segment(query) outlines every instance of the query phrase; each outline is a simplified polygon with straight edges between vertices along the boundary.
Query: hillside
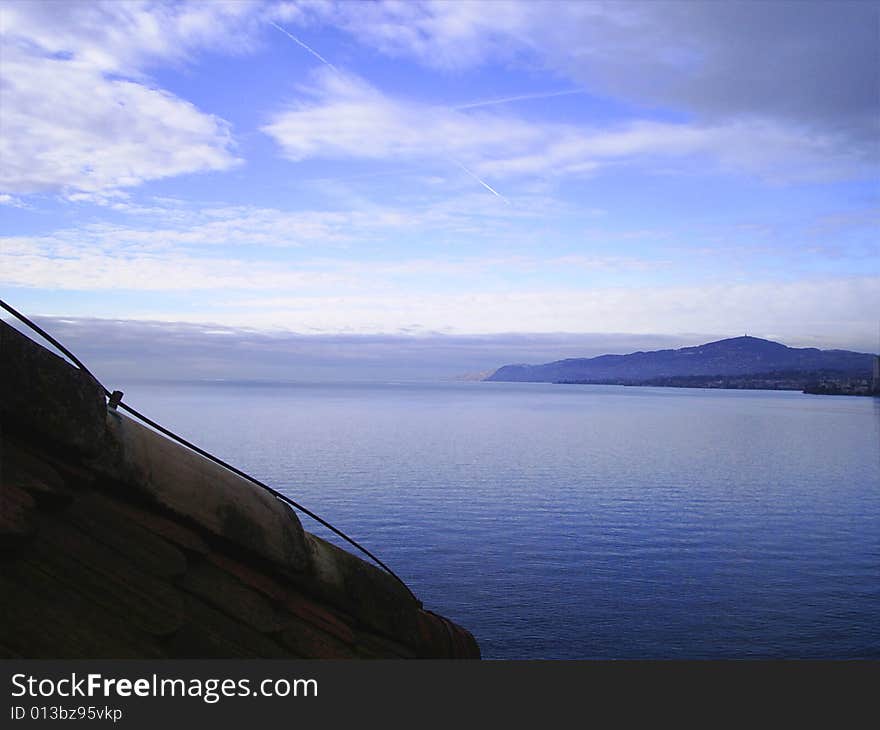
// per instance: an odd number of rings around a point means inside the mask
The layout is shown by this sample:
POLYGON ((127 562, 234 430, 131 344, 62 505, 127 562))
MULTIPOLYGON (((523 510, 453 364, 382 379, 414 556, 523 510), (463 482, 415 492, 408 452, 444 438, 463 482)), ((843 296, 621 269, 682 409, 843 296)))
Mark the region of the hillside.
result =
POLYGON ((792 348, 777 342, 748 336, 742 336, 684 348, 631 353, 624 355, 606 355, 590 358, 574 358, 536 365, 517 364, 502 366, 485 380, 505 382, 614 381, 641 381, 653 378, 718 375, 740 375, 786 371, 832 371, 855 374, 870 374, 874 355, 843 350, 821 350, 814 348, 792 348))

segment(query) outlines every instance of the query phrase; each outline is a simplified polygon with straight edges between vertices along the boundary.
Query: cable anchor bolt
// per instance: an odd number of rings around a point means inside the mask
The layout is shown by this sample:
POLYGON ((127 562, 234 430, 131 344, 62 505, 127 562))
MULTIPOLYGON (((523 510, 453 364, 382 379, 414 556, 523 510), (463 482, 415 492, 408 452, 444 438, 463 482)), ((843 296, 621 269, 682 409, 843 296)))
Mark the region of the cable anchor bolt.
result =
POLYGON ((108 407, 112 410, 116 410, 123 397, 123 392, 115 389, 109 397, 108 402, 108 407))

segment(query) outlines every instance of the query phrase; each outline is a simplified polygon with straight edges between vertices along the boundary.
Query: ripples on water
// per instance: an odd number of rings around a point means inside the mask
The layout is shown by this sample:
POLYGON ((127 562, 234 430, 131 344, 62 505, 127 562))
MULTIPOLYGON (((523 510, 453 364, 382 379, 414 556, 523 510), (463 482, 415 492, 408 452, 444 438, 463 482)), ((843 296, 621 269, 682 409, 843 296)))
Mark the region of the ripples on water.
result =
MULTIPOLYGON (((312 508, 367 545, 400 574, 428 606, 473 630, 487 658, 551 658, 880 657, 880 400, 789 393, 486 383, 302 385, 132 385, 125 393, 132 404, 312 508)), ((323 529, 305 520, 304 527, 326 537, 323 529)))

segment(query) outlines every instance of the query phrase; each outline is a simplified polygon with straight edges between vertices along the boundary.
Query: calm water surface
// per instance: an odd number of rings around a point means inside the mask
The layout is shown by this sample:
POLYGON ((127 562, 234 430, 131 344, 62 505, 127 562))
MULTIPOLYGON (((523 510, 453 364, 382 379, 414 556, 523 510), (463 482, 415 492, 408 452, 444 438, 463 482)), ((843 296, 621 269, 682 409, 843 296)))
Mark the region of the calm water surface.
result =
MULTIPOLYGON (((474 632, 486 658, 539 658, 880 657, 880 400, 781 393, 495 383, 382 384, 208 385, 130 385, 125 396, 136 407, 297 499, 365 543, 403 577, 428 607, 454 619, 474 632)), ((322 528, 304 518, 304 527, 326 537, 322 528)))

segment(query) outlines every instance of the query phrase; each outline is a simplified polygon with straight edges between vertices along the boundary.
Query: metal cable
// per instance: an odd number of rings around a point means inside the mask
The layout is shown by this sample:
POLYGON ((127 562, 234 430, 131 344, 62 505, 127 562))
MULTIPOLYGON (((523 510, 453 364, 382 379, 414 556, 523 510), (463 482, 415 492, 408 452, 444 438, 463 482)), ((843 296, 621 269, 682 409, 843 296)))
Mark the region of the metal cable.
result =
POLYGON ((289 497, 243 471, 199 447, 149 418, 122 401, 122 392, 108 390, 78 358, 55 338, 34 322, 0 299, 1 307, 51 344, 61 352, 83 372, 90 376, 102 389, 112 408, 121 408, 147 425, 196 453, 252 483, 271 494, 277 499, 300 511, 328 529, 368 557, 403 586, 420 608, 422 603, 404 581, 389 567, 369 550, 318 515, 289 497))

